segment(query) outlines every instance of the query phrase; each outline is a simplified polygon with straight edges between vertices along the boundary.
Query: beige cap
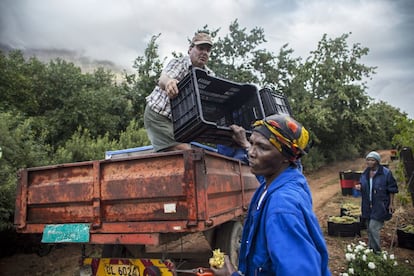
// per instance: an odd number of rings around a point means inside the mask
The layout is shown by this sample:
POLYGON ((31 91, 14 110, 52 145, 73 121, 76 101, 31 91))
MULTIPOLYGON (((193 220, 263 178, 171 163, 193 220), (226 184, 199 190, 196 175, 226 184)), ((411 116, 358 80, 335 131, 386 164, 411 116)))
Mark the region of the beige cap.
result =
POLYGON ((212 46, 213 46, 213 43, 211 38, 209 34, 201 32, 200 32, 196 34, 192 40, 192 45, 195 45, 208 44, 212 46))

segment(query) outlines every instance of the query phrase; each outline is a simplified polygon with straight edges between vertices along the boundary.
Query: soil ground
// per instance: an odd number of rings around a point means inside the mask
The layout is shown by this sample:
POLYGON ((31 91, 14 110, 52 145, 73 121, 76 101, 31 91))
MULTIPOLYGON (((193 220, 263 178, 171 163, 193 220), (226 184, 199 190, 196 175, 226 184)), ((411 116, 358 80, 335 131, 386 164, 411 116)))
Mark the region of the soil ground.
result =
MULTIPOLYGON (((366 231, 361 231, 361 237, 334 237, 328 235, 327 226, 327 221, 330 216, 339 216, 340 212, 340 206, 344 203, 351 202, 360 205, 360 197, 346 196, 342 195, 339 179, 339 171, 354 170, 360 171, 364 169, 365 165, 364 159, 360 158, 352 161, 340 162, 325 167, 311 174, 307 174, 308 181, 312 191, 314 208, 324 234, 326 242, 328 246, 330 261, 329 265, 333 276, 345 271, 346 264, 344 255, 345 249, 347 244, 362 241, 367 242, 367 236, 366 231)), ((78 245, 63 245, 61 246, 55 246, 50 253, 45 256, 41 257, 34 253, 30 252, 25 253, 20 250, 14 255, 0 258, 0 275, 79 275, 79 259, 81 255, 81 247, 78 245)), ((401 206, 397 199, 395 202, 397 210, 392 219, 386 222, 381 234, 382 249, 394 254, 398 262, 407 265, 412 266, 414 272, 414 250, 406 249, 398 247, 396 231, 397 227, 405 223, 414 223, 414 209, 412 205, 408 206, 401 206)), ((99 257, 101 252, 101 247, 96 245, 86 245, 86 255, 92 257, 99 257)), ((391 162, 390 157, 390 151, 385 150, 381 152, 384 162, 388 162, 391 169, 395 167, 396 161, 391 162)), ((197 239, 192 238, 183 242, 191 245, 199 243, 197 239)))

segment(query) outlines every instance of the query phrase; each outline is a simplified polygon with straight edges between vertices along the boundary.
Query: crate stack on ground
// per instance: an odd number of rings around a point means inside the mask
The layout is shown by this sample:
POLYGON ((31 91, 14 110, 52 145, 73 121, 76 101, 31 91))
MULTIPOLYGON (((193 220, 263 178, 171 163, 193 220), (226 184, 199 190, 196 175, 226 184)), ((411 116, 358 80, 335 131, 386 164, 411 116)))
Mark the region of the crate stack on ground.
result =
POLYGON ((361 236, 360 231, 360 223, 356 218, 348 216, 331 216, 328 220, 328 236, 348 237, 361 236))
POLYGON ((340 208, 340 216, 330 216, 328 219, 328 235, 332 236, 343 237, 350 237, 361 236, 360 230, 365 229, 361 220, 361 214, 360 207, 352 203, 343 203, 340 208))
POLYGON ((346 171, 343 171, 339 172, 339 176, 341 188, 342 195, 345 196, 351 195, 355 197, 357 197, 361 196, 360 191, 359 191, 355 189, 355 185, 359 183, 359 180, 362 173, 361 171, 355 171, 350 170, 346 171))
POLYGON ((410 224, 409 225, 405 225, 397 229, 398 246, 402 248, 410 249, 414 250, 414 225, 410 224))
POLYGON ((345 203, 341 205, 340 210, 340 216, 348 216, 356 218, 359 221, 361 230, 367 228, 366 221, 366 220, 361 217, 361 206, 353 203, 345 203))

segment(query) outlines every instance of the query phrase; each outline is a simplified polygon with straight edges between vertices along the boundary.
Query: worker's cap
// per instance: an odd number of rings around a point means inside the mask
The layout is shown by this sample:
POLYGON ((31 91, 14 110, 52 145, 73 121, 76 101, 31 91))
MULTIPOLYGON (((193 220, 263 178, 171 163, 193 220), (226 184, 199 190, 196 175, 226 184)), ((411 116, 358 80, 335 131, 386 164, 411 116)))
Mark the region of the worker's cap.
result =
POLYGON ((371 151, 371 152, 367 154, 366 159, 371 158, 375 160, 379 163, 381 162, 381 157, 379 153, 375 151, 371 151))
POLYGON ((266 138, 286 157, 291 161, 295 161, 307 153, 309 149, 309 140, 310 142, 309 132, 298 122, 290 116, 282 114, 276 114, 266 117, 265 119, 256 121, 253 125, 253 131, 259 132, 261 134, 266 138))
POLYGON ((196 33, 192 40, 191 45, 196 45, 207 44, 211 46, 213 46, 213 44, 211 36, 209 34, 202 32, 198 32, 200 33, 196 33))

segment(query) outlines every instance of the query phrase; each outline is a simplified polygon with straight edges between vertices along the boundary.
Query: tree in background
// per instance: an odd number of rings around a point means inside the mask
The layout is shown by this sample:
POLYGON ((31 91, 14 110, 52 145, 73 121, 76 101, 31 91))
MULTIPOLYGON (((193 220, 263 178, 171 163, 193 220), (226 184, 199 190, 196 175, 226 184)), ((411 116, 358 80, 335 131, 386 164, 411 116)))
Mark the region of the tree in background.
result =
POLYGON ((266 50, 262 44, 266 42, 265 36, 263 28, 256 27, 247 32, 246 28, 240 27, 237 19, 229 25, 229 33, 223 37, 218 37, 219 29, 211 31, 206 26, 201 30, 211 34, 214 39, 214 47, 210 57, 209 66, 217 75, 223 78, 242 83, 254 83, 261 86, 274 82, 274 78, 277 73, 276 58, 274 54, 266 50))
POLYGON ((120 132, 127 127, 133 114, 130 102, 126 97, 126 93, 124 89, 116 84, 113 73, 98 67, 93 74, 82 73, 80 68, 71 63, 60 59, 52 60, 47 64, 43 64, 35 58, 31 58, 27 61, 23 58, 23 54, 19 51, 12 51, 8 57, 0 53, 0 67, 3 72, 0 87, 3 98, 0 104, 0 110, 18 112, 27 118, 34 118, 32 129, 50 145, 55 148, 63 145, 79 127, 88 129, 93 137, 104 136, 107 132, 111 139, 118 138, 120 132))
POLYGON ((366 93, 366 79, 371 77, 375 72, 375 67, 370 67, 360 63, 360 59, 368 53, 368 48, 362 47, 358 44, 354 44, 350 49, 346 42, 350 34, 345 34, 335 39, 328 39, 325 34, 319 43, 317 48, 298 69, 297 74, 292 81, 293 85, 287 92, 292 101, 292 108, 299 120, 309 126, 317 142, 316 147, 327 160, 334 160, 354 157, 360 153, 364 144, 360 136, 366 135, 365 131, 370 123, 360 116, 369 105, 370 99, 366 93))
POLYGON ((89 129, 82 129, 80 126, 77 131, 68 139, 64 145, 59 147, 53 157, 53 164, 76 162, 88 160, 105 159, 105 152, 109 150, 123 149, 145 145, 150 145, 145 129, 141 128, 135 119, 132 119, 126 129, 120 132, 119 139, 110 139, 108 132, 103 136, 94 137, 90 132, 89 129))
MULTIPOLYGON (((397 179, 401 185, 401 191, 397 197, 402 205, 409 202, 408 198, 411 198, 411 202, 414 207, 414 187, 413 182, 409 182, 414 180, 412 179, 414 172, 409 170, 413 168, 412 167, 413 161, 405 160, 401 157, 397 166, 396 175, 397 179)), ((399 116, 395 121, 395 126, 397 130, 397 134, 394 135, 392 142, 395 148, 400 151, 404 148, 408 148, 414 151, 414 120, 408 118, 404 116, 399 116)))
POLYGON ((158 50, 159 46, 156 42, 160 35, 160 34, 152 36, 145 50, 144 56, 140 56, 135 59, 133 66, 136 70, 136 74, 125 74, 126 83, 123 84, 128 93, 128 98, 132 104, 134 112, 134 119, 138 122, 138 127, 144 127, 143 118, 144 111, 146 104, 145 97, 151 93, 157 83, 163 67, 163 62, 159 59, 158 50))
POLYGON ((365 129, 362 133, 366 135, 358 137, 360 141, 356 141, 361 144, 366 146, 361 149, 365 150, 364 155, 370 151, 376 149, 389 149, 393 148, 393 142, 392 144, 393 137, 399 133, 400 131, 397 126, 397 122, 399 121, 402 116, 401 111, 397 108, 393 107, 386 103, 382 101, 370 104, 368 108, 364 109, 363 113, 359 116, 366 119, 365 129))
POLYGON ((392 139, 392 143, 395 147, 400 148, 404 146, 414 149, 414 120, 400 115, 401 116, 397 116, 394 122, 395 126, 396 132, 392 139))
MULTIPOLYGON (((19 111, 30 116, 39 113, 42 102, 38 99, 39 95, 33 92, 33 87, 39 86, 42 81, 46 66, 34 57, 26 61, 21 51, 12 51, 7 56, 0 52, 0 68, 2 73, 0 75, 0 93, 1 97, 0 106, 0 111, 19 111)), ((41 94, 44 89, 40 89, 41 94)))
POLYGON ((5 73, 0 76, 0 90, 2 97, 0 104, 0 144, 3 154, 0 160, 0 230, 12 226, 12 217, 14 210, 14 199, 17 180, 16 176, 19 168, 40 166, 59 163, 81 161, 104 158, 105 150, 119 149, 123 147, 139 146, 146 141, 134 122, 134 115, 131 101, 127 96, 128 91, 114 81, 114 75, 102 68, 97 68, 94 73, 82 73, 80 68, 69 62, 60 59, 52 60, 47 65, 34 58, 24 59, 21 51, 12 51, 7 56, 0 52, 0 70, 5 73), (123 134, 127 129, 129 134, 123 134), (127 144, 136 142, 139 144, 127 144))
POLYGON ((0 231, 12 227, 12 221, 14 210, 14 200, 16 192, 17 173, 19 168, 39 166, 47 164, 49 161, 50 146, 43 141, 42 137, 38 137, 36 133, 32 128, 33 118, 26 118, 19 113, 3 112, 0 115, 0 145, 2 149, 2 155, 0 159, 0 231))
MULTIPOLYGON (((159 34, 152 37, 143 55, 136 58, 133 65, 135 74, 125 74, 125 80, 116 81, 113 73, 98 67, 93 73, 82 73, 81 69, 70 62, 59 59, 44 64, 35 58, 25 59, 20 51, 13 51, 6 55, 0 52, 0 93, 2 97, 0 104, 0 145, 4 155, 0 162, 0 225, 10 225, 14 207, 15 176, 19 168, 96 159, 103 159, 105 151, 135 147, 149 144, 143 124, 145 97, 153 90, 165 62, 159 58, 157 41, 159 34)), ((209 65, 220 77, 239 82, 256 84, 260 87, 268 86, 287 95, 295 117, 309 129, 316 145, 303 160, 307 170, 316 169, 327 161, 358 157, 368 149, 386 147, 394 136, 394 143, 399 144, 405 135, 404 128, 411 126, 405 122, 407 115, 383 102, 373 103, 366 93, 367 80, 375 73, 375 68, 360 63, 360 59, 368 53, 368 49, 356 44, 347 46, 348 33, 332 40, 323 35, 315 51, 303 62, 302 58, 293 56, 294 51, 284 44, 277 55, 266 50, 264 30, 256 27, 249 31, 236 20, 230 24, 228 35, 218 37, 219 29, 211 31, 205 25, 202 30, 209 32, 214 38, 215 44, 209 65)))

